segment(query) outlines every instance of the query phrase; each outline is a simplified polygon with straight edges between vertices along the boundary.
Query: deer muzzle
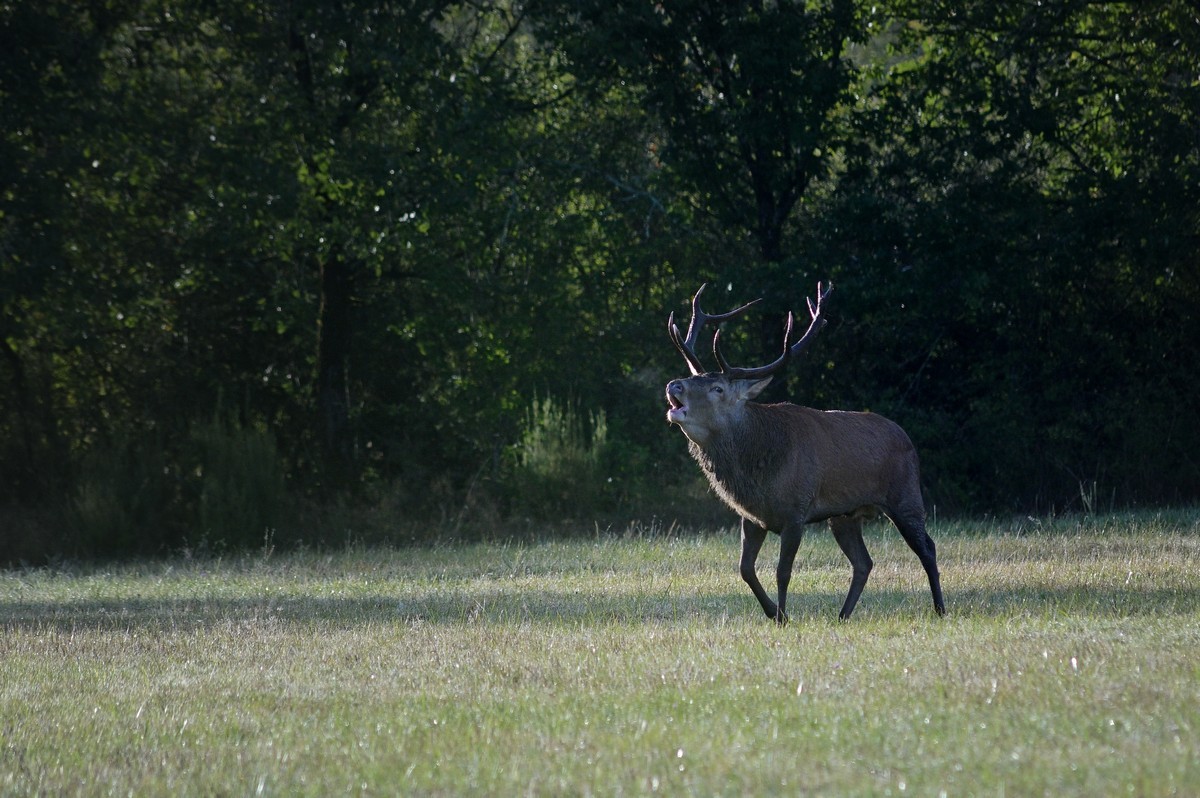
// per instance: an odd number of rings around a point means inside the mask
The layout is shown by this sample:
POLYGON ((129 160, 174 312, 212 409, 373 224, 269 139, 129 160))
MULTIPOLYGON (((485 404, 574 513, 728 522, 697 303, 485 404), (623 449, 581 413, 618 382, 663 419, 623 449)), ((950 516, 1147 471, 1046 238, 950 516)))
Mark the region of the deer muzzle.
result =
POLYGON ((672 423, 680 423, 687 417, 687 404, 685 399, 686 387, 682 380, 672 380, 666 387, 666 396, 668 403, 667 422, 672 423))

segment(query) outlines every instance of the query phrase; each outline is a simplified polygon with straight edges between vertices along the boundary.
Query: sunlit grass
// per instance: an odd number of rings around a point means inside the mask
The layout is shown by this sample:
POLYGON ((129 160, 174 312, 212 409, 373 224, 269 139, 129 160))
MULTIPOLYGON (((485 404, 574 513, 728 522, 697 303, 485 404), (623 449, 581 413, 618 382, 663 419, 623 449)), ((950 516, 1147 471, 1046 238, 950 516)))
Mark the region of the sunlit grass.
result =
MULTIPOLYGON (((8 572, 0 576, 0 791, 7 794, 517 794, 681 794, 1200 795, 1200 567, 1200 513, 1044 522, 935 525, 949 615, 937 620, 919 564, 891 527, 875 526, 867 536, 877 566, 852 622, 835 621, 850 571, 828 535, 814 528, 798 558, 787 629, 770 625, 736 574, 736 537, 731 533, 608 536, 563 542, 489 544, 8 572)), ((773 548, 759 562, 765 578, 773 567, 773 548)))

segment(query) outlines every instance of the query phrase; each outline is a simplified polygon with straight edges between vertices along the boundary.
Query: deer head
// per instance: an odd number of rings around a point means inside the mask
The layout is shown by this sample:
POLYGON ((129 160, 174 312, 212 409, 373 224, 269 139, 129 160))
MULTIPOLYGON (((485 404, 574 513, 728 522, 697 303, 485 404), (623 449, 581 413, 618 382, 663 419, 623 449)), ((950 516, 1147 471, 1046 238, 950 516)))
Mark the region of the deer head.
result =
POLYGON ((816 302, 807 300, 811 320, 808 329, 798 342, 791 342, 795 316, 789 311, 785 324, 783 348, 778 358, 767 365, 750 368, 732 367, 725 358, 720 348, 720 330, 714 332, 712 345, 719 372, 706 372, 694 349, 702 328, 739 316, 762 299, 757 299, 726 313, 708 314, 700 307, 700 298, 707 285, 702 285, 692 299, 692 315, 686 336, 682 335, 671 313, 668 323, 669 336, 686 361, 692 376, 685 379, 671 381, 667 386, 668 422, 678 424, 687 436, 698 445, 703 446, 715 435, 736 427, 745 403, 757 397, 767 386, 775 374, 783 370, 790 359, 805 352, 827 322, 821 315, 821 303, 833 287, 824 288, 818 283, 816 302))

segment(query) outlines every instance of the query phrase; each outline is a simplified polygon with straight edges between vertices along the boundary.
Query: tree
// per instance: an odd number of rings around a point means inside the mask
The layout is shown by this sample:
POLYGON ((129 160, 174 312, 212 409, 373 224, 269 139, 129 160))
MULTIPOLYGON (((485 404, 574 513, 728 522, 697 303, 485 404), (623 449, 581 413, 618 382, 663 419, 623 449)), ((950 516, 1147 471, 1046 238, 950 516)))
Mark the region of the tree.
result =
MULTIPOLYGON (((97 110, 89 100, 101 85, 103 42, 130 12, 123 3, 88 6, 51 2, 35 7, 14 2, 0 5, 0 113, 6 121, 0 135, 0 350, 7 389, 0 393, 0 462, 6 463, 0 476, 10 496, 35 496, 58 487, 69 446, 63 425, 69 423, 53 361, 69 358, 79 339, 70 335, 76 307, 86 296, 86 288, 75 284, 63 265, 66 250, 81 245, 70 236, 71 209, 75 206, 78 177, 94 167, 84 144, 78 140, 79 127, 98 123, 97 110)), ((83 242, 87 248, 102 232, 83 242)))
POLYGON ((1194 24, 1186 4, 902 4, 891 30, 891 61, 875 88, 870 113, 862 115, 864 145, 851 149, 838 195, 817 218, 824 226, 828 257, 846 262, 857 293, 872 307, 905 309, 861 314, 863 350, 852 358, 867 365, 865 384, 896 386, 887 404, 927 425, 935 445, 928 460, 950 504, 1040 506, 1069 502, 1095 488, 1125 501, 1181 496, 1197 472, 1184 451, 1194 443, 1165 408, 1189 403, 1181 387, 1200 374, 1177 335, 1194 333, 1196 289, 1187 263, 1195 264, 1195 142, 1184 133, 1195 125, 1196 87, 1179 78, 1198 63, 1194 24), (1163 352, 1181 352, 1167 363, 1163 352))

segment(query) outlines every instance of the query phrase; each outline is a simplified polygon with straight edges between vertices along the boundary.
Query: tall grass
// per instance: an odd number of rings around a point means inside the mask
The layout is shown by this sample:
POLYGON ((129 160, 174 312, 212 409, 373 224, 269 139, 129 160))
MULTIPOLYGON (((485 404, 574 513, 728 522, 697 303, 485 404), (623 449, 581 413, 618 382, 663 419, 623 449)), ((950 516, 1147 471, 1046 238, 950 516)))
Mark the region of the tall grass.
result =
POLYGON ((558 518, 591 514, 601 508, 607 482, 602 470, 608 445, 608 427, 605 412, 587 413, 575 403, 548 397, 534 399, 527 412, 520 442, 515 448, 511 481, 512 499, 517 508, 541 517, 558 518))
MULTIPOLYGON (((935 525, 949 615, 933 617, 921 568, 894 530, 881 524, 867 530, 876 566, 853 621, 836 621, 850 569, 828 535, 814 528, 801 551, 792 585, 792 623, 782 630, 765 620, 736 573, 736 538, 730 531, 668 536, 653 528, 562 542, 372 549, 0 573, 0 794, 326 795, 334 793, 465 795, 699 794, 928 795, 1200 795, 1200 662, 1200 513, 1076 520, 935 525)), ((770 572, 773 549, 759 565, 770 572)))
POLYGON ((272 538, 283 516, 287 500, 283 462, 272 436, 266 430, 243 424, 236 419, 217 416, 209 421, 194 425, 191 437, 197 448, 196 488, 197 492, 195 516, 200 534, 238 548, 254 546, 272 538))
POLYGON ((286 513, 288 501, 283 464, 271 433, 220 413, 209 420, 193 423, 183 444, 168 452, 162 440, 152 436, 115 444, 94 453, 78 478, 76 488, 63 510, 64 524, 74 536, 74 545, 64 548, 73 556, 163 553, 184 545, 236 549, 262 546, 264 538, 271 538, 286 513))
POLYGON ((178 526, 179 476, 167 456, 160 438, 148 437, 110 446, 95 452, 87 459, 72 496, 62 509, 65 524, 75 544, 66 548, 70 553, 88 555, 103 551, 118 555, 144 550, 143 538, 151 529, 160 533, 178 526))

